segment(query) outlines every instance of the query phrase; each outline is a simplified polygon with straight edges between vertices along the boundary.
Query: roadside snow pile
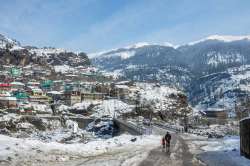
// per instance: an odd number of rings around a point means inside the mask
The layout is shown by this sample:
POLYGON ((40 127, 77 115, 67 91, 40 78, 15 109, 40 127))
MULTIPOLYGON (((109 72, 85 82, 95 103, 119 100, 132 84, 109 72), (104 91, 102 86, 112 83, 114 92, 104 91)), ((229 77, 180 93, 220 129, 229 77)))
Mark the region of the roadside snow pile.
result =
POLYGON ((121 115, 125 113, 131 112, 134 106, 129 105, 119 100, 115 99, 110 99, 112 100, 104 100, 101 104, 96 106, 92 109, 94 113, 90 116, 100 118, 106 116, 111 117, 115 116, 116 117, 121 115))
POLYGON ((228 124, 225 125, 211 125, 208 127, 202 127, 194 129, 189 129, 189 132, 197 135, 203 136, 207 136, 209 138, 221 138, 227 135, 234 135, 238 134, 235 132, 239 130, 237 126, 233 126, 228 124))
POLYGON ((201 147, 202 150, 207 151, 226 151, 224 152, 229 151, 236 150, 238 149, 239 151, 240 144, 240 140, 239 136, 234 136, 228 137, 228 136, 222 139, 212 139, 207 142, 210 142, 206 145, 201 147))
MULTIPOLYGON (((141 156, 142 153, 146 153, 142 156, 146 157, 148 152, 152 149, 158 147, 159 145, 160 136, 139 136, 123 135, 109 139, 105 140, 101 139, 84 144, 80 143, 72 144, 62 144, 54 142, 46 143, 36 140, 19 139, 6 136, 0 135, 0 164, 3 163, 11 165, 30 165, 31 163, 34 165, 50 162, 53 166, 53 163, 60 162, 60 163, 76 159, 82 159, 88 157, 94 158, 95 156, 99 156, 106 153, 110 154, 115 155, 122 153, 120 160, 124 161, 124 158, 126 158, 125 154, 131 155, 132 154, 137 155, 139 150, 141 156)), ((144 158, 140 159, 138 156, 137 160, 139 162, 144 158)))
POLYGON ((207 165, 224 165, 245 166, 249 166, 250 164, 250 160, 249 160, 242 156, 240 156, 240 137, 238 136, 227 136, 223 138, 219 139, 215 139, 215 138, 210 139, 205 137, 187 134, 186 134, 181 137, 187 142, 187 143, 191 152, 195 154, 198 158, 200 160, 206 164, 207 165))

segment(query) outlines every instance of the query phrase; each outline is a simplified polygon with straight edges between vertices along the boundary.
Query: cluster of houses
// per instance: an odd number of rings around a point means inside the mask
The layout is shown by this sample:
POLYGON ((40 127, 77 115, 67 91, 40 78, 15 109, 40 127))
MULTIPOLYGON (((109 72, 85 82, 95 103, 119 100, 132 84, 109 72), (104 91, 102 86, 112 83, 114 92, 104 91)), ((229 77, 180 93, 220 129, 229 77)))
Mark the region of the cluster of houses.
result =
POLYGON ((10 110, 23 111, 32 111, 32 105, 39 104, 50 106, 50 104, 54 103, 58 103, 66 105, 71 106, 77 103, 88 100, 102 100, 106 99, 113 98, 125 99, 134 85, 129 82, 125 81, 125 82, 114 83, 110 81, 100 81, 100 79, 98 83, 95 79, 86 79, 83 81, 79 81, 84 79, 78 79, 84 77, 91 78, 96 76, 96 68, 92 67, 78 67, 74 69, 79 72, 73 71, 67 71, 56 73, 56 75, 60 77, 51 77, 52 70, 50 68, 42 67, 38 65, 30 65, 23 67, 18 67, 9 65, 2 65, 0 68, 0 110, 6 109, 10 110), (58 78, 54 79, 51 78, 58 78))
POLYGON ((102 100, 110 98, 116 98, 125 99, 129 92, 133 84, 128 82, 112 83, 84 82, 76 82, 69 80, 45 80, 41 81, 31 80, 27 82, 23 82, 15 80, 11 82, 0 82, 0 109, 4 109, 27 112, 32 111, 32 107, 29 105, 36 104, 41 104, 49 106, 50 104, 55 103, 65 104, 66 105, 71 106, 77 103, 80 103, 84 101, 98 100, 102 100))

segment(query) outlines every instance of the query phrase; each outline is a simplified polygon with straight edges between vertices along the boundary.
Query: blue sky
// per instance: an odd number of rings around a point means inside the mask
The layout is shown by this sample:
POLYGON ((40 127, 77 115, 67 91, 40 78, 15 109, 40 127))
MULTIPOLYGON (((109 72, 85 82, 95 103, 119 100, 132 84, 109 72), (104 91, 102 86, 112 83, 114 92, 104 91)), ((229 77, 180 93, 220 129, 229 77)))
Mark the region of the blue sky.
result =
POLYGON ((250 0, 0 0, 0 33, 16 39, 25 45, 46 46, 51 46, 69 49, 75 51, 96 52, 104 50, 133 44, 139 42, 160 43, 169 42, 175 44, 182 44, 202 38, 212 34, 231 35, 245 35, 250 34, 250 0))

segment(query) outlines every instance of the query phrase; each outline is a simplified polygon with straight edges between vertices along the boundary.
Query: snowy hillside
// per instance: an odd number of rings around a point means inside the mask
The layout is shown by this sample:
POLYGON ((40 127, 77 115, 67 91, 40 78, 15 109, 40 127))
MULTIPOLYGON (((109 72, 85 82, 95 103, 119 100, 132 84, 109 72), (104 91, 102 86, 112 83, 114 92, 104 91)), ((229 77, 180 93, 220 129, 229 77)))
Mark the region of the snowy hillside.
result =
POLYGON ((68 65, 71 67, 82 66, 91 64, 86 54, 82 52, 80 53, 76 53, 59 48, 47 47, 39 48, 32 46, 23 46, 18 42, 5 36, 0 34, 0 63, 3 64, 7 64, 24 65, 22 66, 28 65, 31 63, 47 66, 45 65, 68 65))
POLYGON ((17 41, 9 38, 1 34, 0 35, 0 49, 5 49, 6 47, 6 45, 12 46, 11 47, 12 50, 24 49, 20 46, 22 45, 17 41))
POLYGON ((131 112, 134 107, 135 106, 129 105, 121 101, 116 99, 111 99, 113 100, 105 100, 101 103, 95 107, 93 108, 94 112, 91 116, 94 117, 100 118, 105 116, 112 117, 117 117, 125 113, 127 113, 131 112))
POLYGON ((197 109, 207 110, 207 107, 214 108, 220 108, 225 109, 232 112, 231 116, 235 116, 235 107, 240 105, 242 99, 248 99, 248 95, 250 94, 250 65, 243 65, 245 66, 229 68, 227 71, 221 73, 217 73, 210 75, 205 76, 199 79, 196 84, 192 86, 193 90, 190 95, 193 102, 198 102, 197 109))
POLYGON ((214 35, 206 38, 177 47, 166 46, 162 45, 155 45, 145 44, 140 47, 126 47, 102 53, 91 60, 97 66, 103 70, 106 75, 113 76, 117 79, 128 79, 136 81, 153 82, 159 82, 174 87, 181 88, 189 94, 189 100, 195 105, 200 102, 207 103, 206 101, 214 101, 206 106, 221 107, 232 107, 232 98, 223 97, 220 101, 215 100, 216 96, 219 92, 221 88, 225 90, 225 97, 230 92, 236 94, 232 96, 238 96, 243 93, 248 91, 248 87, 247 78, 242 79, 242 74, 247 77, 247 67, 250 63, 250 36, 224 36, 214 35), (242 69, 243 65, 246 68, 241 72, 245 71, 246 73, 234 73, 237 68, 242 69))
POLYGON ((97 66, 104 71, 108 75, 114 76, 115 78, 120 77, 137 81, 150 81, 154 82, 160 80, 172 86, 176 86, 180 82, 184 85, 188 84, 190 80, 190 74, 185 65, 181 62, 180 57, 180 52, 172 47, 164 45, 158 45, 140 44, 142 45, 137 45, 118 49, 103 53, 99 55, 92 59, 92 63, 97 66))

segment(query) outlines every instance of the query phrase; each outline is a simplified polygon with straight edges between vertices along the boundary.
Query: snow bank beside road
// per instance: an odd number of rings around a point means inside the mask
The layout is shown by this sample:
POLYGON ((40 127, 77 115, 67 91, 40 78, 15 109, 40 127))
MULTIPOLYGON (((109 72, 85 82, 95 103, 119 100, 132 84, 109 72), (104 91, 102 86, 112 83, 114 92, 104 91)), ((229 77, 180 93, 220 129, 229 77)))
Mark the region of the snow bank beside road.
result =
POLYGON ((207 164, 212 165, 224 165, 245 166, 249 166, 250 164, 250 160, 249 160, 242 156, 240 156, 240 140, 239 136, 223 137, 225 138, 217 139, 209 139, 206 137, 198 136, 189 134, 185 134, 182 138, 187 142, 189 147, 190 151, 198 156, 198 158, 207 164))
POLYGON ((159 145, 160 136, 139 136, 123 135, 109 139, 105 140, 100 139, 84 144, 79 143, 73 144, 62 144, 54 142, 46 143, 39 141, 35 140, 21 139, 14 138, 2 135, 0 135, 0 161, 4 161, 10 164, 17 164, 24 165, 28 163, 40 163, 62 161, 66 161, 79 158, 93 157, 99 155, 107 153, 114 153, 114 155, 119 151, 130 151, 130 154, 135 152, 137 150, 143 153, 147 152, 159 145), (130 141, 134 138, 136 138, 136 141, 130 141))

